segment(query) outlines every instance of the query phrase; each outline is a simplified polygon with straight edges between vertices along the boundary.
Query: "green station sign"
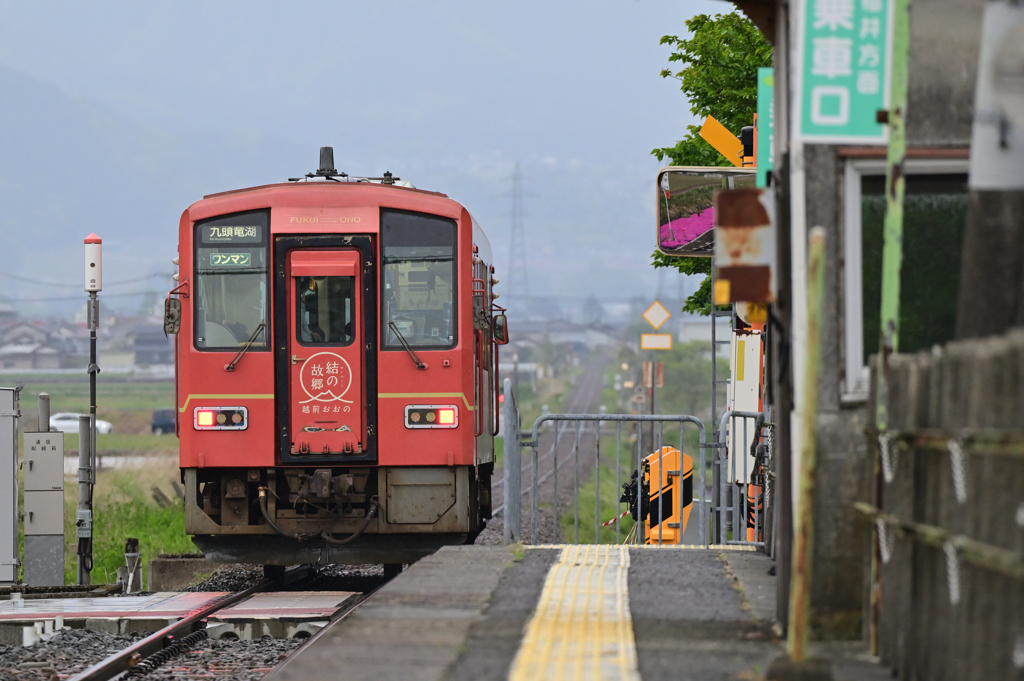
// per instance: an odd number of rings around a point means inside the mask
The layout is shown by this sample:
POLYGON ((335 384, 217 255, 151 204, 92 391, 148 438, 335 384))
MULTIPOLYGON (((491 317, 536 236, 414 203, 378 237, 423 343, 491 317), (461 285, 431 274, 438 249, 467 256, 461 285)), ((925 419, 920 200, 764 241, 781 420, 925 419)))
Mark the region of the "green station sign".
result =
POLYGON ((889 108, 892 43, 892 15, 894 0, 805 0, 801 4, 802 13, 800 46, 801 58, 798 87, 799 139, 806 143, 845 144, 887 144, 888 127, 878 121, 878 112, 889 108))

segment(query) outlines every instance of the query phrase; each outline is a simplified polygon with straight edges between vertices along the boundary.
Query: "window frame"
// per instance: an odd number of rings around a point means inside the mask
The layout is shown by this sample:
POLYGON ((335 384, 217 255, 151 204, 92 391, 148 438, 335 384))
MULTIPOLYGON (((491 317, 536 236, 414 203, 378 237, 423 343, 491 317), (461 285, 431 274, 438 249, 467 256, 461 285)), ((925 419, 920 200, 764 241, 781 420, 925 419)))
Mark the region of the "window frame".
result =
MULTIPOLYGON (((884 158, 872 159, 848 158, 844 165, 843 247, 844 341, 844 375, 840 400, 845 404, 863 403, 867 400, 869 388, 869 366, 862 360, 864 351, 863 268, 861 190, 863 176, 885 176, 887 163, 884 158)), ((905 159, 904 175, 934 174, 969 175, 969 159, 949 158, 905 159)))
MULTIPOLYGON (((351 294, 348 299, 351 303, 353 334, 347 342, 332 342, 326 341, 321 343, 304 341, 301 336, 301 316, 302 312, 298 299, 292 300, 295 310, 295 342, 302 347, 314 348, 325 347, 337 348, 351 346, 356 340, 355 325, 358 321, 357 316, 357 304, 356 297, 358 285, 355 277, 348 277, 341 275, 324 275, 320 278, 335 277, 352 279, 351 294)), ((297 285, 293 288, 296 296, 300 293, 297 285)), ((310 278, 317 279, 314 275, 310 278)), ((292 277, 298 279, 304 277, 292 277)))
POLYGON ((460 339, 459 334, 459 280, 460 272, 458 255, 459 251, 459 221, 453 218, 427 212, 381 208, 379 230, 380 238, 380 271, 379 275, 380 297, 380 327, 379 342, 381 352, 406 352, 401 342, 397 345, 388 345, 388 317, 386 307, 386 283, 387 269, 386 254, 388 245, 385 238, 384 225, 386 216, 390 214, 398 214, 436 219, 450 223, 453 229, 452 254, 452 302, 451 321, 452 341, 444 345, 421 345, 414 343, 409 339, 409 346, 418 352, 449 351, 458 347, 460 339))
POLYGON ((236 353, 245 346, 245 341, 240 341, 237 347, 199 347, 197 334, 199 327, 198 321, 200 308, 200 276, 206 276, 199 273, 200 265, 199 251, 203 246, 201 231, 202 227, 231 218, 239 218, 257 215, 262 215, 264 220, 262 242, 258 244, 240 244, 240 246, 263 248, 266 269, 263 274, 265 284, 264 299, 265 319, 264 335, 265 341, 261 344, 255 342, 247 348, 247 352, 270 352, 272 348, 272 314, 270 297, 272 265, 270 258, 270 244, 271 240, 270 227, 271 216, 269 209, 264 208, 224 214, 194 221, 192 226, 193 254, 192 270, 193 288, 191 311, 192 315, 192 348, 199 352, 226 353, 236 353))

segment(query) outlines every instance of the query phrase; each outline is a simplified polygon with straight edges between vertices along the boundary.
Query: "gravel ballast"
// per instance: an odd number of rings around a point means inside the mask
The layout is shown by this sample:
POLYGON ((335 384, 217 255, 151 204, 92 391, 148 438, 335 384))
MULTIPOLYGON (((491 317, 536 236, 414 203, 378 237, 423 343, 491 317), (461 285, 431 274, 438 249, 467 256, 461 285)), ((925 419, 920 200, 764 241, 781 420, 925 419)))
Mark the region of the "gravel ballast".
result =
POLYGON ((30 647, 0 646, 0 679, 16 679, 20 681, 48 681, 75 674, 110 655, 143 638, 146 634, 113 634, 84 630, 65 629, 58 632, 48 641, 41 641, 30 647))
MULTIPOLYGON (((323 568, 315 580, 298 584, 294 588, 306 590, 368 591, 383 582, 383 567, 378 564, 365 564, 363 565, 330 565, 323 568)), ((235 564, 224 566, 204 580, 186 588, 187 592, 236 592, 250 588, 265 580, 263 567, 259 565, 235 564)))

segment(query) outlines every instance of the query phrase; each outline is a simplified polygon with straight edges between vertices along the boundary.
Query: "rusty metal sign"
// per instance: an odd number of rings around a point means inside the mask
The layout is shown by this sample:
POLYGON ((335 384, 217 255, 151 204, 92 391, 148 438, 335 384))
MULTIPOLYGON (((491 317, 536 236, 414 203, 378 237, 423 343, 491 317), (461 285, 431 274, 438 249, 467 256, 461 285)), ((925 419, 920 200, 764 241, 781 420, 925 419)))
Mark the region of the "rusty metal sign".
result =
POLYGON ((775 301, 777 291, 776 272, 776 239, 773 216, 774 195, 763 189, 742 188, 719 191, 715 198, 715 232, 714 263, 716 276, 714 299, 716 304, 726 304, 738 302, 770 303, 775 301))

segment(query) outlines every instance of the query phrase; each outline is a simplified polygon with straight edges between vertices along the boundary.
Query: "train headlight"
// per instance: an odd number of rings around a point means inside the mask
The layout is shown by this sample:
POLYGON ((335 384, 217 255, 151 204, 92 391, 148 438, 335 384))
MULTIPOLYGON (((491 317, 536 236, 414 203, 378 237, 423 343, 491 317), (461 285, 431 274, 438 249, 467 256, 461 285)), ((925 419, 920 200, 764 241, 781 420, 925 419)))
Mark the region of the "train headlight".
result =
POLYGON ((241 406, 219 407, 198 407, 194 409, 193 421, 195 430, 246 430, 248 422, 248 415, 247 408, 241 406))
POLYGON ((458 408, 454 405, 408 405, 405 409, 405 426, 410 429, 433 428, 444 428, 449 429, 458 427, 458 408))

